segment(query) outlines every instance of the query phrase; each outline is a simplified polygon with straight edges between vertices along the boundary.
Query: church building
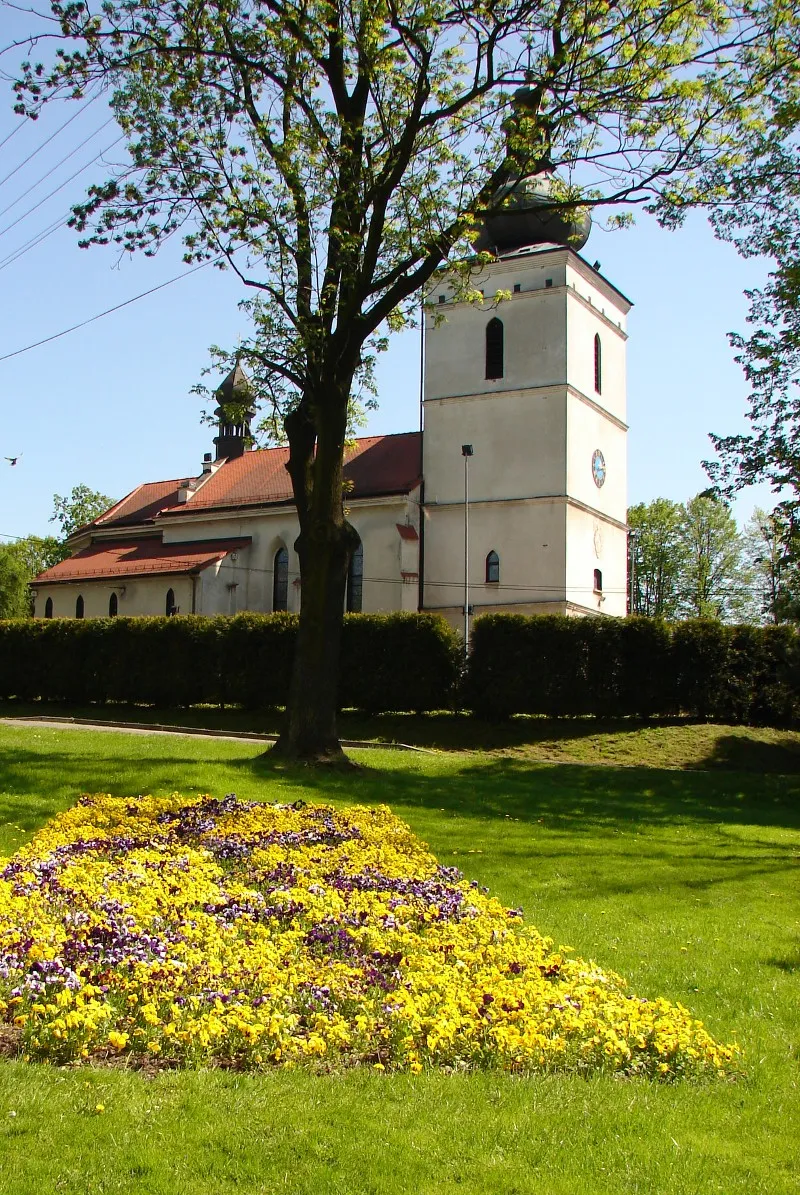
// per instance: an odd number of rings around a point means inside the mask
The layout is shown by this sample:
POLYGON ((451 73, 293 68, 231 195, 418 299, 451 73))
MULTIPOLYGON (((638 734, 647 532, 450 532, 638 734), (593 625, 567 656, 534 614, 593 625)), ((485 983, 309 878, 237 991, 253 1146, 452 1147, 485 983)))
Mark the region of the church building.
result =
MULTIPOLYGON (((589 234, 589 220, 568 222, 543 210, 547 181, 520 195, 482 230, 477 248, 490 248, 497 256, 472 282, 484 294, 484 305, 457 301, 445 272, 430 287, 425 321, 423 431, 360 438, 347 450, 347 516, 361 538, 349 571, 346 605, 352 611, 436 611, 463 629, 465 597, 473 615, 493 611, 623 616, 626 612, 627 561, 626 408, 626 318, 632 304, 578 252, 589 234)), ((144 483, 70 538, 71 556, 34 579, 35 617, 97 617, 187 613, 212 614, 300 609, 300 577, 294 543, 299 532, 284 448, 251 449, 247 381, 238 366, 220 386, 216 446, 194 476, 144 483), (225 409, 233 400, 240 415, 231 424, 225 409)))

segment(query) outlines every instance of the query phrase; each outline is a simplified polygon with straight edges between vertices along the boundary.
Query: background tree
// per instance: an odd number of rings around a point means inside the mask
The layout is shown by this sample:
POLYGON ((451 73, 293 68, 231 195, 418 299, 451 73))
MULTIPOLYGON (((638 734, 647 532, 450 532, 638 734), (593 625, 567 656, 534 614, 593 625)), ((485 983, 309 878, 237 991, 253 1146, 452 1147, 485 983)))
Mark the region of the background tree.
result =
MULTIPOLYGON (((768 482, 781 500, 774 514, 782 525, 796 522, 800 501, 800 203, 800 61, 795 50, 800 41, 800 11, 796 5, 765 4, 755 19, 772 21, 775 55, 772 69, 765 72, 762 120, 742 120, 738 132, 742 152, 737 163, 716 163, 705 174, 706 197, 711 204, 713 226, 720 237, 733 242, 743 256, 769 259, 774 267, 765 286, 748 292, 750 333, 730 335, 750 388, 747 413, 750 431, 735 435, 711 434, 717 458, 703 463, 716 487, 726 497, 755 482, 768 482)), ((792 530, 782 538, 788 547, 795 541, 792 530)))
POLYGON ((731 620, 739 612, 742 586, 742 546, 736 522, 728 506, 718 499, 704 492, 684 504, 681 533, 686 556, 682 582, 681 609, 686 616, 731 620))
POLYGON ((683 535, 684 508, 680 504, 658 497, 647 504, 641 503, 628 508, 628 524, 633 533, 630 538, 630 558, 629 576, 631 580, 630 613, 669 619, 677 617, 681 606, 687 551, 683 535))
POLYGON ((0 618, 21 618, 33 615, 33 596, 29 584, 36 575, 64 559, 70 554, 65 542, 66 535, 87 521, 86 512, 95 511, 89 518, 107 509, 111 501, 82 485, 74 488, 70 499, 54 495, 54 513, 50 521, 60 521, 65 532, 64 540, 54 536, 28 535, 9 544, 0 544, 0 618))
POLYGON ((25 618, 31 614, 32 606, 29 584, 32 575, 24 554, 17 543, 0 545, 0 618, 7 619, 25 618))
POLYGON ((800 546, 793 542, 794 526, 778 511, 768 512, 757 507, 742 534, 743 552, 752 587, 753 620, 779 623, 800 621, 800 546))
MULTIPOLYGON (((87 3, 51 3, 58 56, 43 65, 23 64, 18 109, 34 113, 49 98, 110 86, 113 110, 128 140, 131 162, 75 211, 85 241, 152 253, 176 233, 183 238, 187 261, 217 261, 231 266, 256 296, 247 302, 256 335, 240 350, 260 390, 283 417, 298 521, 302 603, 287 726, 278 750, 301 758, 338 757, 336 685, 346 574, 356 535, 344 516, 341 485, 348 405, 369 380, 373 357, 385 331, 407 324, 427 284, 444 261, 464 263, 476 223, 544 169, 561 169, 550 198, 554 206, 655 202, 664 188, 675 202, 688 178, 710 157, 724 165, 736 148, 725 138, 731 110, 741 113, 759 87, 751 72, 753 43, 767 41, 746 4, 683 4, 676 0, 494 0, 490 3, 433 0, 230 0, 210 5, 203 0, 91 0, 87 3)), ((457 272, 463 296, 470 293, 469 266, 457 272)))
POLYGON ((113 505, 113 500, 81 483, 73 488, 68 496, 53 495, 53 513, 49 521, 58 523, 61 529, 62 538, 66 539, 76 531, 91 522, 113 505))

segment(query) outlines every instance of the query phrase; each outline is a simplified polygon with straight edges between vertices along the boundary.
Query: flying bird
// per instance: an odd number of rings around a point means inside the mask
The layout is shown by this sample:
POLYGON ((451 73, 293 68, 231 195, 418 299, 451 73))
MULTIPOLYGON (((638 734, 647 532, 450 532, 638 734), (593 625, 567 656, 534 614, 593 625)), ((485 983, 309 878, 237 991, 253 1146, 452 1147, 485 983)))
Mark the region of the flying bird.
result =
POLYGON ((21 458, 23 454, 18 454, 17 456, 9 457, 5 457, 6 461, 9 463, 11 467, 14 467, 21 458))

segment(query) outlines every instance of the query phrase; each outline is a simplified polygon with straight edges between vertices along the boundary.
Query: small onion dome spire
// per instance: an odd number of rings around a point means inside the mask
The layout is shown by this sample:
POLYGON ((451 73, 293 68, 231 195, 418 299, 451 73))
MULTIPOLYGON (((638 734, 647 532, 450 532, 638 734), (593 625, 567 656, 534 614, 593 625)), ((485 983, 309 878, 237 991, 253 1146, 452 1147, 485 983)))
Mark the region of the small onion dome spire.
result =
POLYGON ((554 185, 551 152, 552 131, 547 115, 541 108, 541 96, 536 88, 527 85, 517 89, 511 98, 509 113, 502 125, 506 140, 507 163, 512 173, 510 180, 496 191, 490 203, 490 214, 485 217, 474 244, 478 251, 491 251, 501 255, 540 245, 568 246, 578 250, 587 242, 592 221, 587 210, 559 208, 554 185))
POLYGON ((508 183, 499 189, 494 198, 496 209, 483 223, 474 245, 478 251, 489 250, 501 255, 537 245, 551 244, 580 250, 588 239, 591 228, 591 217, 586 210, 575 209, 567 211, 548 206, 553 202, 552 170, 546 169, 526 180, 508 183))
POLYGON ((223 381, 215 393, 218 404, 214 412, 218 422, 218 434, 214 439, 217 460, 237 458, 251 448, 251 422, 256 413, 256 407, 249 379, 237 359, 234 367, 223 381))

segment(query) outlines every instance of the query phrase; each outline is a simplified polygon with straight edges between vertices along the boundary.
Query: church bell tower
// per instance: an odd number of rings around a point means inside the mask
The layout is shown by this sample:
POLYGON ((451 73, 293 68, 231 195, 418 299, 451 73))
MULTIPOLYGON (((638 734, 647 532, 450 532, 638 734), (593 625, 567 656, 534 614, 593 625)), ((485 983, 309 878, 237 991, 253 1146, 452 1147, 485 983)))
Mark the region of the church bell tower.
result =
POLYGON ((214 440, 216 448, 216 460, 233 459, 241 456, 252 447, 251 423, 256 413, 255 403, 249 380, 237 362, 215 393, 218 404, 214 412, 218 422, 218 433, 214 440))
POLYGON ((424 609, 441 611, 457 626, 463 625, 465 550, 465 481, 469 496, 469 602, 476 614, 497 610, 528 613, 625 615, 627 582, 626 355, 628 299, 579 253, 590 233, 590 218, 571 220, 547 210, 550 180, 544 173, 519 190, 483 228, 476 247, 493 250, 497 258, 471 280, 484 296, 482 306, 456 300, 446 273, 429 288, 425 335, 423 466, 424 470, 424 609), (461 455, 464 444, 473 446, 471 457, 461 455))

